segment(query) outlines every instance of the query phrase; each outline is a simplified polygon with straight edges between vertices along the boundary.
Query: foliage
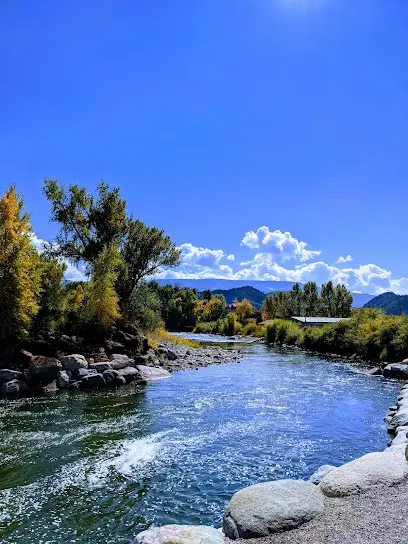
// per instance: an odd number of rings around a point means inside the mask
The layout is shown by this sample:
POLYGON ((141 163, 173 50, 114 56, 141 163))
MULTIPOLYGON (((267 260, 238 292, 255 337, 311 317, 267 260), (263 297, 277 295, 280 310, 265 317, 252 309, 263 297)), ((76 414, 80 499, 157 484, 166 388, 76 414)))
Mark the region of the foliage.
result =
POLYGON ((183 288, 177 286, 168 285, 160 286, 155 282, 151 282, 150 284, 157 294, 160 300, 161 312, 161 316, 167 329, 170 330, 186 330, 194 328, 196 321, 195 309, 198 298, 198 294, 195 289, 183 288))
POLYGON ((127 320, 145 332, 155 330, 162 326, 161 307, 161 301, 154 285, 147 282, 142 282, 134 289, 130 298, 124 307, 123 313, 127 320))
POLYGON ((40 293, 41 273, 41 265, 39 256, 30 238, 32 232, 28 214, 23 211, 24 201, 17 195, 14 185, 2 195, 0 202, 0 339, 4 346, 27 337, 33 319, 39 309, 38 302, 40 293))
POLYGON ((81 332, 81 328, 86 321, 85 310, 85 299, 88 285, 84 282, 70 282, 64 287, 61 305, 60 329, 67 334, 77 334, 81 332))
POLYGON ((118 187, 110 190, 108 185, 101 181, 97 188, 97 198, 87 192, 85 188, 81 188, 76 185, 70 185, 67 192, 56 180, 47 179, 44 183, 44 194, 51 203, 51 219, 61 224, 56 240, 56 244, 52 247, 52 251, 55 255, 64 257, 76 263, 83 261, 88 265, 93 265, 106 247, 118 247, 128 230, 128 222, 126 216, 126 202, 120 198, 118 187))
POLYGON ((115 283, 117 279, 118 269, 121 263, 120 258, 114 245, 104 247, 102 251, 92 266, 92 278, 89 287, 89 294, 87 302, 87 315, 90 322, 95 324, 97 328, 100 332, 105 332, 112 328, 115 322, 120 317, 119 308, 119 299, 115 289, 115 283))
POLYGON ((302 331, 299 325, 293 322, 281 319, 276 319, 267 325, 266 336, 268 343, 276 343, 283 344, 283 343, 291 345, 295 344, 299 344, 302 340, 302 331))
POLYGON ((139 220, 130 219, 128 222, 128 232, 125 241, 121 250, 121 255, 124 265, 119 276, 117 287, 122 300, 128 300, 132 295, 133 291, 141 280, 147 276, 153 275, 160 267, 167 266, 175 266, 179 264, 180 253, 169 237, 164 235, 164 231, 156 228, 147 226, 139 220))
POLYGON ((327 284, 323 284, 321 288, 320 295, 317 286, 315 282, 309 282, 304 285, 303 290, 297 282, 293 287, 291 291, 287 292, 279 291, 266 297, 263 306, 263 313, 264 319, 287 318, 294 315, 299 316, 345 317, 351 316, 351 307, 353 299, 351 294, 344 285, 336 285, 335 288, 330 280, 327 284))
POLYGON ((257 324, 255 320, 250 320, 245 326, 242 331, 243 336, 265 337, 266 335, 266 326, 257 324))
POLYGON ((226 308, 226 302, 224 297, 219 294, 212 296, 209 290, 206 297, 201 300, 197 300, 195 306, 195 314, 198 321, 215 321, 221 318, 226 308))
POLYGON ((149 332, 147 335, 149 341, 149 345, 157 349, 160 343, 165 342, 169 342, 178 345, 185 345, 189 347, 194 349, 199 347, 199 343, 185 338, 175 336, 166 331, 165 329, 160 328, 149 332))
POLYGON ((63 309, 64 291, 62 282, 64 273, 66 269, 66 264, 58 262, 57 260, 49 256, 39 255, 40 269, 41 274, 40 295, 38 300, 39 310, 34 319, 33 326, 33 331, 50 330, 55 330, 61 323, 63 309))
POLYGON ((237 302, 235 312, 237 319, 241 324, 245 324, 254 312, 254 309, 250 302, 246 299, 244 299, 240 302, 237 302))

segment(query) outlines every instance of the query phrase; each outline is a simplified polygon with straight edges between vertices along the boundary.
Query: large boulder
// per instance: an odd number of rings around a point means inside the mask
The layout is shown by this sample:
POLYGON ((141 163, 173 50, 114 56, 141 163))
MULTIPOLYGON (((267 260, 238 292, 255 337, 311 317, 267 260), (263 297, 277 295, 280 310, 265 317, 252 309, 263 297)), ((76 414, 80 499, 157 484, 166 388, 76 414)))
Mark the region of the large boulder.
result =
POLYGON ((84 377, 82 380, 82 387, 85 389, 91 389, 102 388, 106 386, 105 378, 101 375, 103 374, 95 373, 84 377))
POLYGON ((221 533, 216 528, 205 526, 197 526, 177 525, 166 525, 161 527, 151 528, 138 534, 134 540, 134 544, 224 544, 224 539, 221 533))
POLYGON ((134 359, 127 356, 128 355, 120 354, 113 354, 111 357, 111 361, 110 361, 112 369, 118 370, 124 368, 128 366, 133 366, 134 364, 134 359))
POLYGON ((96 374, 98 372, 94 369, 85 368, 81 368, 72 372, 72 378, 75 380, 80 380, 87 376, 96 374))
POLYGON ((136 368, 139 372, 142 380, 145 381, 150 381, 167 378, 172 375, 166 370, 162 368, 151 367, 142 365, 137 365, 136 368))
POLYGON ((64 370, 68 370, 73 371, 80 369, 84 369, 88 367, 88 363, 83 355, 77 354, 71 354, 61 358, 61 363, 64 370))
POLYGON ((400 406, 400 407, 396 413, 392 418, 390 422, 390 427, 394 428, 395 429, 398 427, 408 425, 408 406, 404 404, 400 406))
POLYGON ((110 354, 117 353, 121 353, 123 354, 125 350, 124 345, 118 342, 111 340, 106 340, 104 344, 104 346, 106 353, 110 354))
POLYGON ((9 381, 1 384, 0 387, 0 393, 5 395, 9 394, 13 394, 22 393, 28 390, 28 386, 26 383, 16 379, 13 379, 9 381))
POLYGON ((22 380, 23 376, 22 372, 17 371, 9 369, 0 369, 0 383, 5 383, 14 380, 22 380))
POLYGON ((108 370, 103 371, 103 376, 106 382, 106 383, 116 385, 122 385, 126 384, 126 380, 125 377, 120 374, 119 371, 112 369, 108 370))
POLYGON ((244 538, 244 539, 264 537, 270 534, 295 528, 304 523, 309 521, 322 512, 324 508, 324 498, 318 487, 309 482, 292 480, 280 480, 253 485, 237 492, 232 498, 226 508, 223 521, 223 529, 226 536, 232 539, 244 538))
POLYGON ((116 370, 118 371, 120 375, 124 377, 126 381, 126 383, 130 383, 132 381, 137 381, 141 382, 142 380, 140 372, 136 368, 132 367, 127 367, 122 369, 116 370))
POLYGON ((388 365, 384 368, 383 373, 384 377, 390 378, 401 379, 408 379, 408 364, 400 363, 393 363, 388 365))
POLYGON ((55 358, 48 357, 42 356, 34 356, 30 361, 29 368, 31 375, 36 382, 44 386, 56 380, 57 375, 60 370, 62 370, 62 366, 59 360, 55 358))
POLYGON ((57 376, 56 381, 58 388, 62 389, 67 388, 70 382, 70 377, 68 373, 70 371, 63 370, 58 372, 57 376))
POLYGON ((89 364, 89 369, 95 370, 100 373, 102 373, 106 370, 112 369, 113 368, 110 362, 97 362, 99 363, 95 363, 89 364))
POLYGON ((408 474, 408 464, 404 456, 400 451, 387 450, 383 452, 376 452, 367 454, 332 471, 323 478, 319 486, 322 492, 329 497, 341 497, 365 492, 378 485, 391 486, 404 480, 408 474))
POLYGON ((316 485, 318 485, 324 477, 327 474, 337 468, 336 466, 328 465, 322 465, 309 477, 308 481, 316 485))

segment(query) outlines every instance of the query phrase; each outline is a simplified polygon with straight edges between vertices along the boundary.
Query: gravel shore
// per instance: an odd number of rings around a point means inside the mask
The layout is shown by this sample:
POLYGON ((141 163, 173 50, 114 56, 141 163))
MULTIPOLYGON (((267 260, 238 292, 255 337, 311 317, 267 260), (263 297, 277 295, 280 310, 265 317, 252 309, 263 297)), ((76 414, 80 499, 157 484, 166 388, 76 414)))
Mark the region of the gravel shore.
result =
POLYGON ((241 349, 227 349, 216 346, 201 346, 194 349, 182 344, 174 344, 170 342, 165 342, 160 345, 175 354, 176 358, 174 360, 169 358, 164 355, 160 358, 160 366, 171 372, 188 369, 195 369, 215 364, 221 364, 236 363, 241 359, 242 355, 241 349))
POLYGON ((323 513, 308 523, 288 532, 257 539, 234 541, 226 539, 227 544, 390 544, 406 544, 408 540, 408 517, 406 513, 408 501, 408 481, 392 487, 385 487, 379 486, 364 494, 339 499, 325 498, 326 507, 323 513))

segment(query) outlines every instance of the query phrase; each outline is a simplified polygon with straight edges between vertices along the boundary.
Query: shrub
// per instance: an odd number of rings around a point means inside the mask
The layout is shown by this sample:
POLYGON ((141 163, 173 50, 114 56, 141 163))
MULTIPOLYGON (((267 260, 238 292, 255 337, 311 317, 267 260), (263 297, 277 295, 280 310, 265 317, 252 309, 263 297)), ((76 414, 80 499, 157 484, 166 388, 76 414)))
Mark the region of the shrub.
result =
POLYGON ((266 336, 268 343, 278 343, 282 344, 285 343, 293 345, 301 342, 303 337, 301 329, 299 325, 293 322, 280 319, 276 319, 267 325, 266 336))

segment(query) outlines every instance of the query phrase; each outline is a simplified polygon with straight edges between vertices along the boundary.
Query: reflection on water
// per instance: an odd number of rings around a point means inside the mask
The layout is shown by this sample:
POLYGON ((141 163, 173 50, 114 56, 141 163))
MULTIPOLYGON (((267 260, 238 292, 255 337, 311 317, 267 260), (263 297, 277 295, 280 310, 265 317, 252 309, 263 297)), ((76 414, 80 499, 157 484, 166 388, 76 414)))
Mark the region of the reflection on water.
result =
POLYGON ((385 448, 387 440, 382 419, 390 403, 394 403, 399 385, 381 378, 364 376, 349 367, 301 354, 281 354, 260 344, 245 347, 246 356, 240 364, 215 366, 175 373, 170 379, 152 383, 142 391, 129 386, 115 390, 81 393, 63 393, 59 395, 0 402, 0 538, 19 543, 128 543, 134 534, 153 523, 202 523, 219 525, 225 503, 236 490, 252 483, 274 479, 308 477, 321 463, 340 464, 369 451, 385 448))

